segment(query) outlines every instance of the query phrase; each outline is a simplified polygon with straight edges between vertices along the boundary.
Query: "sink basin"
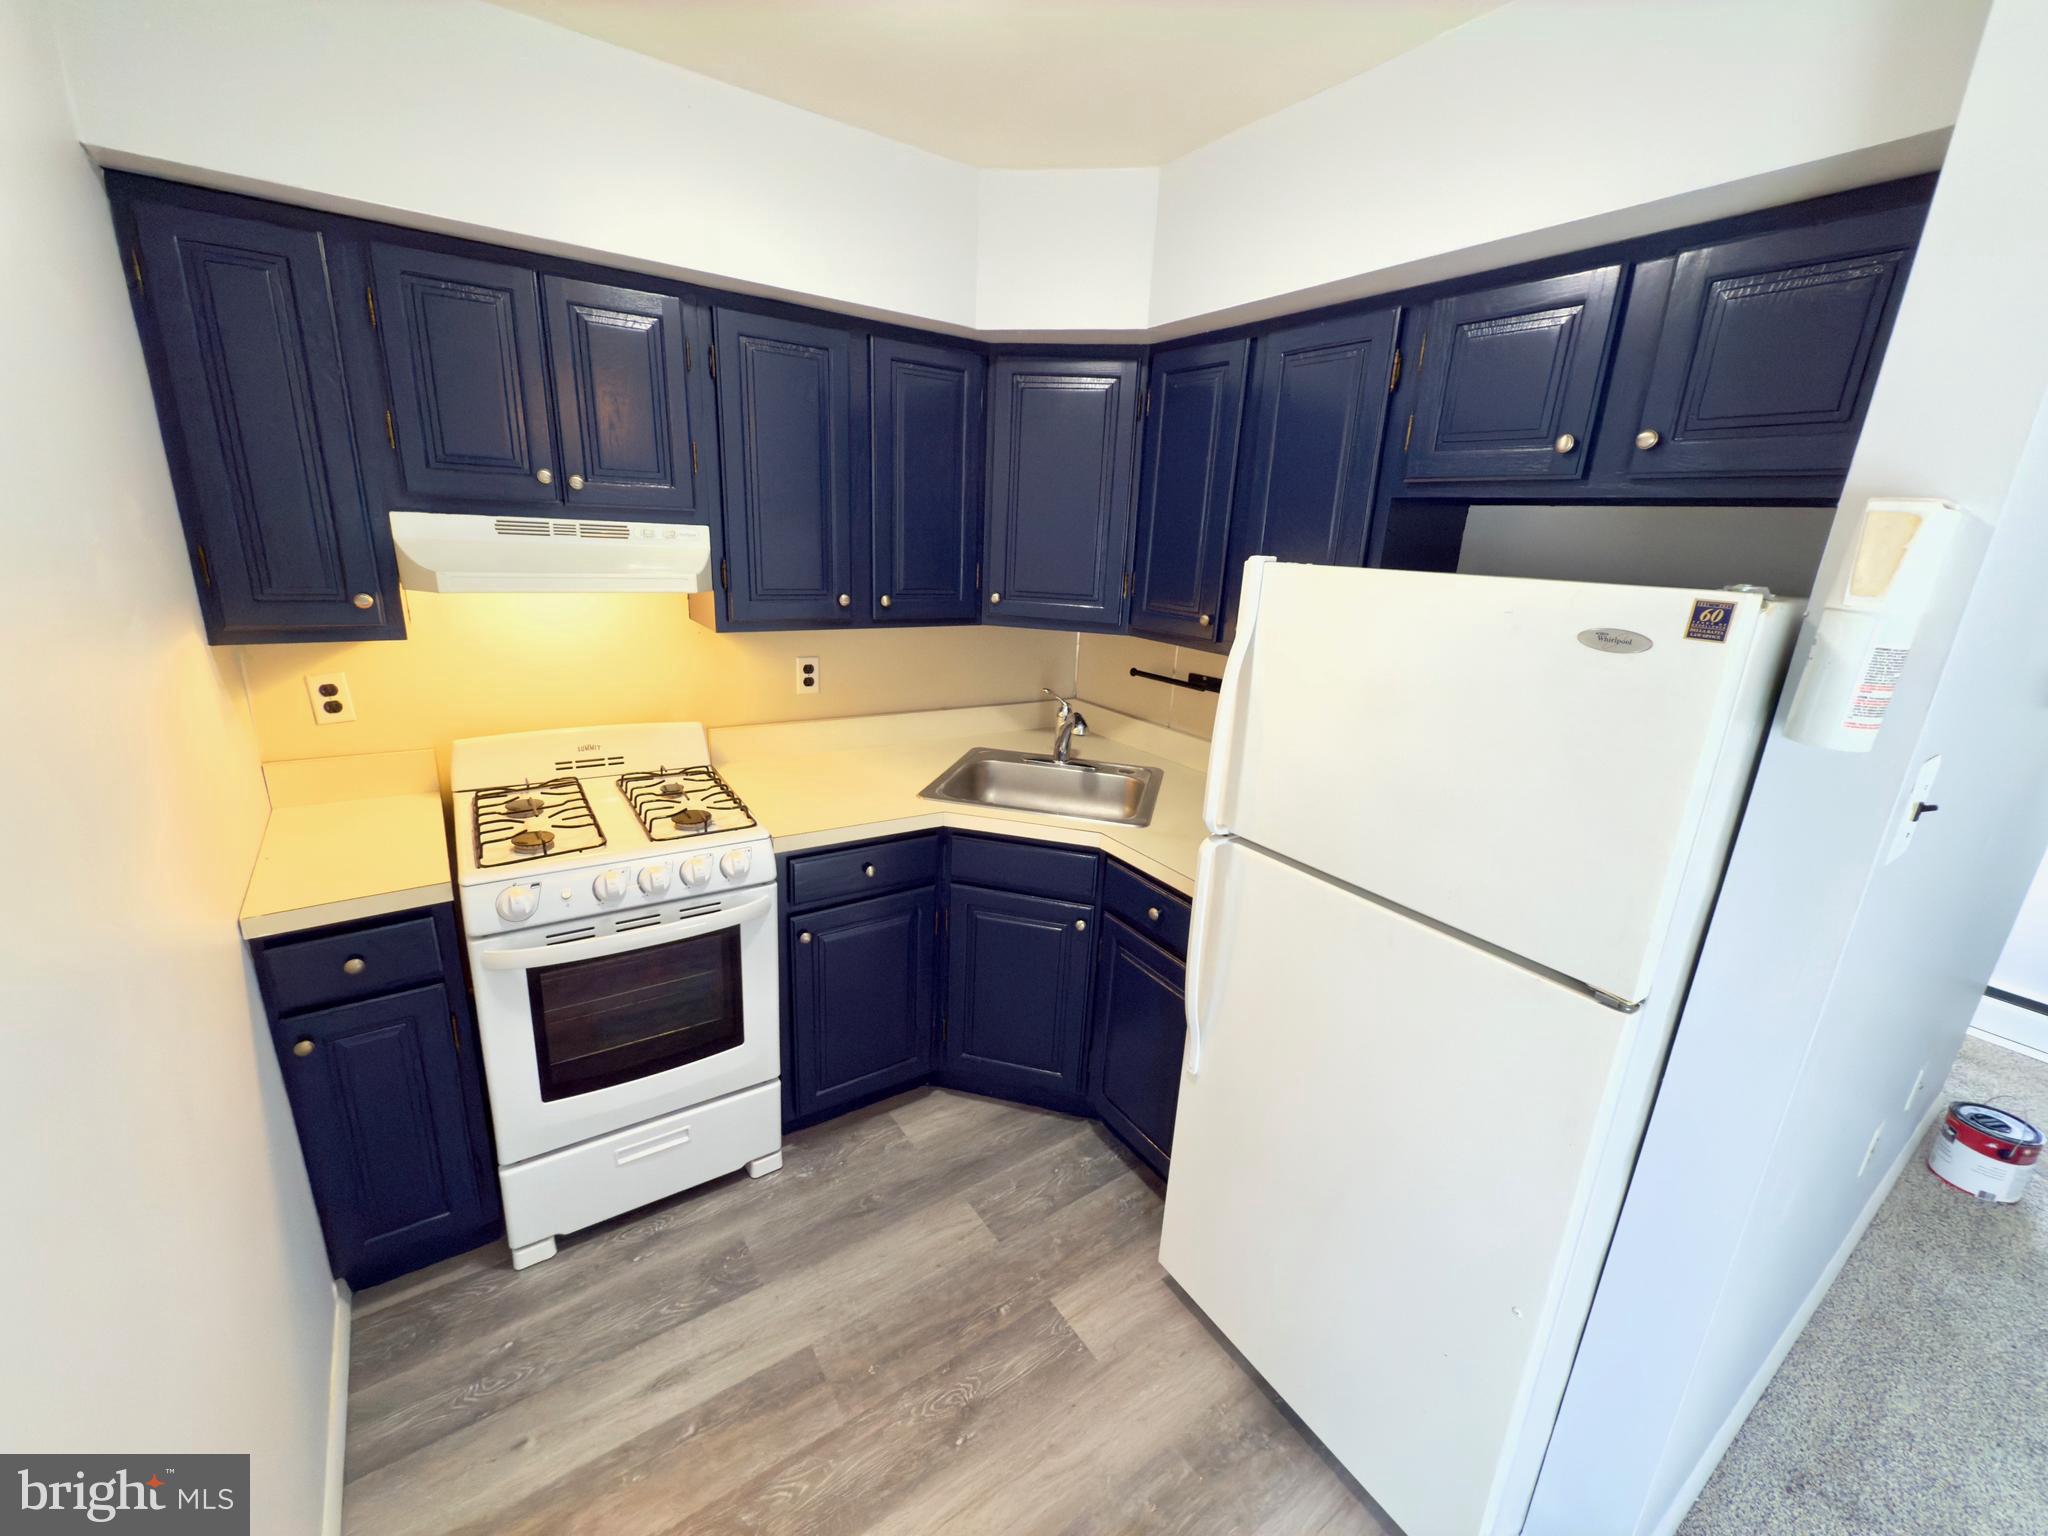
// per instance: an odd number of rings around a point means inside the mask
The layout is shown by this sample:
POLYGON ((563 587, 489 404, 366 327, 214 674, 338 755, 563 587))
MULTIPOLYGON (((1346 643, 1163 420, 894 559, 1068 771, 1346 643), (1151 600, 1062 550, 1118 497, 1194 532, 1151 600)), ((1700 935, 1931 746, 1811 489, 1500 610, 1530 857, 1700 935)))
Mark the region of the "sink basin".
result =
POLYGON ((1055 763, 1049 755, 979 748, 967 752, 920 793, 923 798, 962 804, 998 807, 1141 827, 1149 823, 1160 787, 1162 769, 1095 762, 1055 763))

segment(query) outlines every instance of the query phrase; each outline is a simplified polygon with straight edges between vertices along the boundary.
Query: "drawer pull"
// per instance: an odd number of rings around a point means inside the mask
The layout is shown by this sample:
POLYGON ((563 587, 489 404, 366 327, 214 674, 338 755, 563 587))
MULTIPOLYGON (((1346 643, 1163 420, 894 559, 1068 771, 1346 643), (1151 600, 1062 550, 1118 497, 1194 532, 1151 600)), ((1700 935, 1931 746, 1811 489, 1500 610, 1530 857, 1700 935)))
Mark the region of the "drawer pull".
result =
POLYGON ((315 1048, 315 1042, 308 1038, 301 1038, 294 1043, 292 1048, 293 1054, 297 1057, 303 1058, 311 1055, 315 1048))
POLYGON ((366 960, 360 956, 352 956, 344 960, 342 968, 344 974, 350 976, 358 976, 366 970, 366 960))
POLYGON ((1146 915, 1149 920, 1155 922, 1159 921, 1161 916, 1161 909, 1156 906, 1151 906, 1146 909, 1146 915))
POLYGON ((690 1127, 684 1127, 676 1132, 620 1150, 615 1155, 615 1165, 622 1167, 636 1161, 684 1146, 690 1141, 690 1127))
POLYGON ((863 873, 868 878, 874 878, 877 872, 875 865, 871 863, 863 864, 863 873))

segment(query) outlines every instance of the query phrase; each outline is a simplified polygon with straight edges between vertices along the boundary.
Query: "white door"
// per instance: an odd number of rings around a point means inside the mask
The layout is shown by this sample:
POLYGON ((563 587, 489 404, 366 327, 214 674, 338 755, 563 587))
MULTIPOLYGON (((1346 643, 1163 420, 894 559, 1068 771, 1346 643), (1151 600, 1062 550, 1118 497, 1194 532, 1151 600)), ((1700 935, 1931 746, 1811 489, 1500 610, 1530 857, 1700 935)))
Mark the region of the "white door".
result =
POLYGON ((1579 991, 1231 840, 1208 845, 1189 976, 1190 1044, 1180 1095, 1160 1257, 1165 1269, 1410 1536, 1477 1536, 1528 1491, 1505 1488, 1507 1452, 1529 1406, 1534 1369, 1552 1326, 1577 1327, 1556 1305, 1633 1021, 1579 991))
POLYGON ((1205 808, 1211 831, 1231 833, 1627 1001, 1644 998, 1715 763, 1752 658, 1774 668, 1779 648, 1755 644, 1765 625, 1758 595, 1253 562, 1219 711, 1205 808))

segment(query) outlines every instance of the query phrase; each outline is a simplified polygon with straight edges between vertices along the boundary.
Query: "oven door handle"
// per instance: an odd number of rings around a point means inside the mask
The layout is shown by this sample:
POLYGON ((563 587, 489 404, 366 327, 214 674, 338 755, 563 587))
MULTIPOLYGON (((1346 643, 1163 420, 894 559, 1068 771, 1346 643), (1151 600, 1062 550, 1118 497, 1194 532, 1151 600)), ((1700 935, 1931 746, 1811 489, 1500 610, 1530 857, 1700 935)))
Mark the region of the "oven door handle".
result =
POLYGON ((485 969, 497 971, 520 971, 621 954, 664 943, 682 940, 734 926, 773 910, 774 898, 770 895, 682 922, 653 925, 595 938, 551 945, 544 944, 483 951, 477 961, 485 969))

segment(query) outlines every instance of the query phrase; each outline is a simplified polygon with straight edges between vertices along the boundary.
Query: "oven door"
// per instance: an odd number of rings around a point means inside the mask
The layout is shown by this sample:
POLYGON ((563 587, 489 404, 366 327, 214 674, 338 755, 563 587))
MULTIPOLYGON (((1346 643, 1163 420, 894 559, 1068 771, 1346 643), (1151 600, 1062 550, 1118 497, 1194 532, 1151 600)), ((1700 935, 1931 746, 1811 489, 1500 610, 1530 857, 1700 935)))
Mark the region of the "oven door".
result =
POLYGON ((472 944, 473 978, 500 1165, 510 1164, 777 1078, 779 1071, 776 899, 770 889, 663 911, 652 924, 646 911, 625 914, 625 927, 587 937, 589 926, 497 936, 472 944))

